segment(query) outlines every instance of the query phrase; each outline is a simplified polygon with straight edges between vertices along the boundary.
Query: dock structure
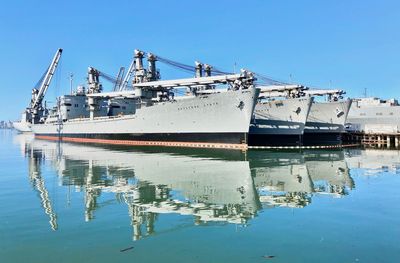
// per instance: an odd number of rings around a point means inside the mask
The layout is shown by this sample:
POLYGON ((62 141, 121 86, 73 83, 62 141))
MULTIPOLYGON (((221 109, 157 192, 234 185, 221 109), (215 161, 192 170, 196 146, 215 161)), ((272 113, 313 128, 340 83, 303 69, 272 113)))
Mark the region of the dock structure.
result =
POLYGON ((400 148, 400 133, 374 133, 354 132, 348 132, 343 135, 343 141, 346 143, 358 144, 357 143, 364 145, 381 147, 393 148, 400 148))

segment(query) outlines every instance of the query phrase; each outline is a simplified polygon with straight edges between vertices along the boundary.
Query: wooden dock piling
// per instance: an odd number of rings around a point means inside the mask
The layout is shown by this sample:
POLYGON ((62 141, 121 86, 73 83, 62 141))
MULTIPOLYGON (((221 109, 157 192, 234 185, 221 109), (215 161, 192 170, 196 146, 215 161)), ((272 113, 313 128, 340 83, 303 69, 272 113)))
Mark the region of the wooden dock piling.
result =
POLYGON ((343 135, 343 143, 358 143, 364 145, 375 146, 379 148, 382 147, 393 148, 400 148, 400 133, 393 133, 389 134, 379 133, 372 133, 352 132, 348 132, 343 135))

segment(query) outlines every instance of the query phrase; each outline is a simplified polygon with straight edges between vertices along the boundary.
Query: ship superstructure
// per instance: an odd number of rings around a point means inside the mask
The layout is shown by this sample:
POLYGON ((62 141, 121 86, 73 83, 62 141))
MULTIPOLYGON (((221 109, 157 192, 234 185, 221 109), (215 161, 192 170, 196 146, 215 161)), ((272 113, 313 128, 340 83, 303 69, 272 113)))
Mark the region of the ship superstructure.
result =
POLYGON ((101 72, 91 66, 88 71, 88 90, 80 89, 73 95, 65 95, 60 98, 57 105, 43 122, 32 124, 32 129, 37 138, 90 143, 102 143, 136 145, 146 145, 193 147, 203 147, 241 149, 247 148, 247 139, 250 121, 259 92, 253 85, 254 77, 250 72, 243 70, 238 74, 210 76, 205 68, 206 76, 198 76, 193 78, 170 80, 159 80, 159 73, 156 67, 157 56, 147 53, 148 69, 143 67, 144 52, 135 49, 133 80, 130 89, 126 88, 125 80, 116 92, 103 92, 99 79, 101 72), (224 85, 228 87, 226 92, 205 93, 200 91, 206 90, 215 85, 224 85), (185 87, 188 91, 188 95, 179 97, 174 95, 173 89, 185 87))

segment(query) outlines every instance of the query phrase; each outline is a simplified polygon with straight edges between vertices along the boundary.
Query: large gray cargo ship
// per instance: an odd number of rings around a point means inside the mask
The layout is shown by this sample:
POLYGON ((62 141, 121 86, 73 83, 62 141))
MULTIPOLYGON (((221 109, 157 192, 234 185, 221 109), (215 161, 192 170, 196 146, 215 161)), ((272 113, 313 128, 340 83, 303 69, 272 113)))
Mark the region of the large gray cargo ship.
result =
POLYGON ((88 78, 88 91, 82 88, 73 95, 66 95, 59 98, 58 105, 43 119, 38 120, 33 116, 31 128, 37 138, 89 143, 140 145, 150 146, 197 147, 240 149, 246 149, 249 126, 258 95, 259 90, 253 87, 254 76, 249 72, 243 71, 239 74, 199 77, 194 78, 160 81, 158 72, 155 66, 156 56, 148 54, 147 59, 149 64, 148 69, 144 69, 143 64, 144 52, 136 50, 135 57, 134 79, 131 90, 112 92, 102 92, 102 87, 99 81, 100 71, 89 67, 88 78), (229 87, 229 91, 206 94, 197 91, 205 90, 214 85, 225 85, 229 87), (187 87, 189 95, 178 97, 174 97, 173 89, 177 87, 187 87))

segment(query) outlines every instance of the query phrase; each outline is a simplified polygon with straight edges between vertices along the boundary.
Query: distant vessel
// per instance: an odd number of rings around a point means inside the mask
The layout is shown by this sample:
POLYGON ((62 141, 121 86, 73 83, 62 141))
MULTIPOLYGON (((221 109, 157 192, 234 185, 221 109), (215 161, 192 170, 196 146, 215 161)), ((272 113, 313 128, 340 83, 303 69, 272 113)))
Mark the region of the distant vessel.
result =
MULTIPOLYGON (((246 149, 250 122, 259 92, 253 85, 254 76, 249 72, 243 71, 239 74, 199 77, 184 79, 160 81, 158 71, 155 65, 157 57, 149 52, 147 59, 149 64, 148 69, 144 69, 143 64, 144 51, 135 50, 133 90, 113 92, 102 92, 102 86, 99 81, 100 71, 90 67, 88 73, 88 81, 89 87, 87 91, 83 88, 79 90, 73 95, 65 95, 60 98, 57 106, 53 109, 42 119, 32 117, 32 123, 31 128, 37 138, 89 143, 116 144, 147 146, 198 147, 240 149, 246 149), (225 92, 204 94, 200 92, 214 85, 228 85, 231 89, 225 92), (175 97, 172 91, 174 87, 190 87, 190 94, 186 96, 175 97)), ((42 101, 45 92, 40 89, 35 101, 42 101)), ((53 62, 50 68, 55 67, 53 62)))
POLYGON ((373 98, 361 98, 353 99, 353 103, 350 109, 347 121, 346 129, 352 132, 375 133, 396 134, 400 133, 400 105, 396 99, 384 100, 372 97, 373 98))
POLYGON ((306 122, 310 109, 313 98, 309 97, 303 96, 303 91, 305 87, 298 85, 276 85, 260 87, 261 91, 258 102, 255 108, 252 122, 250 126, 249 141, 249 145, 260 146, 294 146, 302 144, 302 138, 306 122), (283 96, 287 98, 282 99, 283 96))
POLYGON ((320 102, 314 101, 311 106, 310 112, 308 116, 304 133, 304 145, 318 145, 323 144, 328 145, 337 144, 341 144, 341 137, 345 130, 345 124, 352 101, 349 99, 345 100, 341 100, 344 93, 342 90, 310 90, 305 92, 311 96, 317 96, 328 95, 329 98, 327 102, 320 102))

